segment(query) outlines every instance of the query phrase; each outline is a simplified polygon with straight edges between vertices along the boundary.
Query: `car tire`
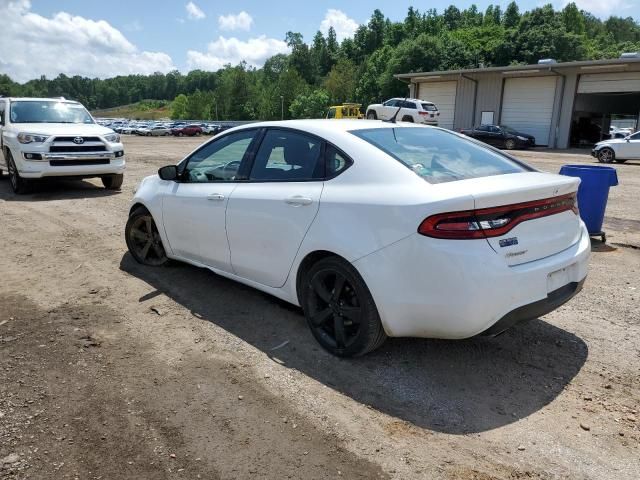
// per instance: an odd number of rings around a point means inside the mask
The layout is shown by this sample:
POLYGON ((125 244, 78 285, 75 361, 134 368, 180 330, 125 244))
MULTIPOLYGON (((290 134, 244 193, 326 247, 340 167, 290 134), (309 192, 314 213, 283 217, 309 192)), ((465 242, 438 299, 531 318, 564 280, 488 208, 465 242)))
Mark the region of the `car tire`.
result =
POLYGON ((184 135, 183 132, 178 132, 178 136, 181 137, 184 135))
POLYGON ((368 112, 367 113, 366 118, 369 120, 377 120, 377 113, 374 111, 370 111, 368 112))
POLYGON ((31 181, 20 176, 17 168, 11 153, 8 149, 5 154, 7 161, 8 173, 10 184, 12 189, 15 194, 25 194, 30 192, 32 186, 31 181))
POLYGON ((512 150, 516 148, 516 141, 513 139, 507 139, 506 141, 505 139, 504 145, 505 149, 510 150, 512 150))
POLYGON ((615 159, 615 153, 612 148, 605 147, 598 151, 597 156, 598 161, 601 163, 612 163, 615 159))
POLYGON ((201 134, 201 132, 197 132, 199 131, 195 132, 195 136, 200 136, 201 134))
POLYGON ((348 262, 338 257, 331 256, 322 259, 311 266, 304 276, 301 285, 302 290, 301 301, 307 322, 313 335, 323 348, 334 355, 341 357, 361 356, 381 346, 387 338, 372 296, 364 281, 355 268, 348 262))
POLYGON ((150 266, 162 266, 167 264, 169 260, 166 254, 158 229, 152 216, 146 208, 142 207, 138 207, 129 216, 125 229, 125 239, 129 252, 138 263, 150 266))
POLYGON ((402 121, 405 122, 414 123, 413 117, 409 116, 403 116, 402 121))
POLYGON ((120 190, 123 183, 124 175, 122 174, 117 174, 111 175, 101 177, 102 182, 104 187, 109 190, 120 190))

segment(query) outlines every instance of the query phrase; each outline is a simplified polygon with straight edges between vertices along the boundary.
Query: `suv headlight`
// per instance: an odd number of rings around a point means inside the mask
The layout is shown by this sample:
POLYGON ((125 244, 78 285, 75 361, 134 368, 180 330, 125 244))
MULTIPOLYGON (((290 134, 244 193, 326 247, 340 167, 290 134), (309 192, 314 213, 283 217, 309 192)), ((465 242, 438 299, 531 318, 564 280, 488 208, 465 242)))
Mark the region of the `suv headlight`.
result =
POLYGON ((46 141, 49 137, 45 135, 26 133, 21 132, 17 136, 18 141, 23 144, 36 143, 42 143, 46 141))
POLYGON ((104 136, 104 137, 108 142, 113 143, 119 143, 120 141, 120 135, 116 133, 112 133, 114 134, 109 134, 104 136))

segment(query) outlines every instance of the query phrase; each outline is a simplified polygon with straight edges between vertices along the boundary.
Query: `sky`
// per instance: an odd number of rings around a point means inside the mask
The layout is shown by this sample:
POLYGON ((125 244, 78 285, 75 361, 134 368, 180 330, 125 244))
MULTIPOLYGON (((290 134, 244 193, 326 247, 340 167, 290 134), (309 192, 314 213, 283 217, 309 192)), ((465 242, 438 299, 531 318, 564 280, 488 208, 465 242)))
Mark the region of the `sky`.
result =
MULTIPOLYGON (((107 0, 0 0, 0 71, 20 83, 44 74, 51 79, 60 73, 104 78, 133 73, 150 74, 157 71, 164 73, 176 69, 184 73, 194 69, 217 70, 227 63, 236 64, 243 60, 259 68, 270 55, 288 52, 284 37, 288 30, 302 33, 308 43, 317 30, 325 32, 333 25, 339 40, 352 36, 358 25, 367 22, 376 7, 393 21, 403 20, 410 5, 422 11, 434 7, 440 12, 452 3, 462 10, 475 3, 482 12, 490 4, 508 5, 508 1, 400 0, 355 1, 351 0, 237 0, 233 1, 205 0, 107 0)), ((640 0, 574 0, 578 6, 601 18, 615 15, 640 19, 640 0)), ((517 2, 522 12, 548 2, 537 0, 522 0, 517 2)), ((562 8, 570 0, 549 0, 557 8, 562 8)))

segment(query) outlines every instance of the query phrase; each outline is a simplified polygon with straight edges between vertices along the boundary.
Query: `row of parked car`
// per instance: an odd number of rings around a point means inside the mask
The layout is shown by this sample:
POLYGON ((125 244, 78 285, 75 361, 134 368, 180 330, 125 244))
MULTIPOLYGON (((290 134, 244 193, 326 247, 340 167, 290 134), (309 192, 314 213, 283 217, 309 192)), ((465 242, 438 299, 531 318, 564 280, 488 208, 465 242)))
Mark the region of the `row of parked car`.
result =
POLYGON ((231 127, 228 126, 210 123, 164 122, 136 122, 116 120, 117 121, 102 120, 104 121, 97 120, 100 124, 111 129, 115 132, 121 134, 134 134, 144 136, 167 136, 171 135, 178 136, 189 136, 214 135, 231 127))

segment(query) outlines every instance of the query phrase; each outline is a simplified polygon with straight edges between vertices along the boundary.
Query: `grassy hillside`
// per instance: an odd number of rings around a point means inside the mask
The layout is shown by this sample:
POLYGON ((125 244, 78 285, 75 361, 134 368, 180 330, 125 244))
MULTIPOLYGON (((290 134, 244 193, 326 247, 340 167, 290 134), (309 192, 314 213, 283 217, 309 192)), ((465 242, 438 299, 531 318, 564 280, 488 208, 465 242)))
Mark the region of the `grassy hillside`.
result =
POLYGON ((91 112, 94 117, 121 118, 141 119, 148 120, 154 120, 164 118, 169 118, 171 114, 170 102, 162 100, 142 100, 142 101, 132 104, 105 109, 94 110, 91 112))

